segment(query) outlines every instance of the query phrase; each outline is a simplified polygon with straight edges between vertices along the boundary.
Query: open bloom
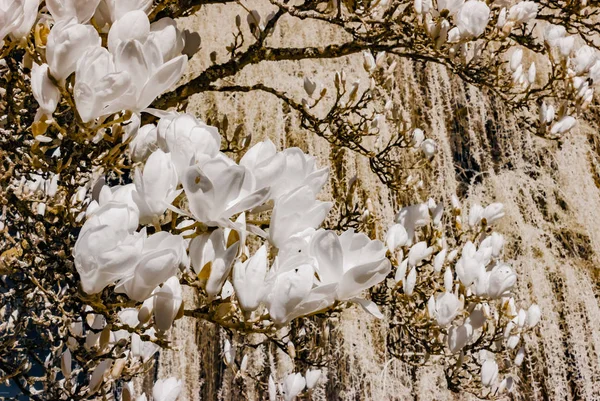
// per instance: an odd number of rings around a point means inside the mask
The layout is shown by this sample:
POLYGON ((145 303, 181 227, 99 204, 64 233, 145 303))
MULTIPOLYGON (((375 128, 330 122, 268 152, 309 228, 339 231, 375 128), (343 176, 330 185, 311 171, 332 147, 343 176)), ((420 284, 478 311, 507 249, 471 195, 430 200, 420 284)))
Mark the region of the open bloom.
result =
POLYGON ((516 283, 517 277, 509 265, 505 264, 499 264, 493 268, 489 275, 487 294, 492 298, 499 298, 508 294, 512 289, 516 283))
POLYGON ((232 216, 263 204, 268 198, 269 188, 257 189, 255 177, 245 168, 237 165, 225 155, 221 154, 214 158, 203 155, 197 164, 186 169, 182 181, 183 187, 188 198, 190 210, 196 219, 210 226, 221 225, 232 216))
POLYGON ((154 401, 175 401, 179 395, 182 389, 182 381, 172 377, 164 380, 157 380, 154 385, 152 395, 154 401))
POLYGON ((221 142, 221 138, 216 128, 205 124, 190 114, 178 114, 168 117, 162 117, 157 128, 157 142, 162 150, 171 154, 171 158, 176 168, 178 174, 181 178, 186 168, 196 163, 197 156, 204 155, 215 157, 219 152, 221 142))
POLYGON ((449 292, 446 292, 439 296, 435 300, 434 316, 438 324, 443 327, 449 325, 456 316, 458 314, 461 304, 460 300, 454 294, 449 292))
POLYGON ((89 48, 100 47, 101 40, 97 31, 93 26, 80 24, 74 19, 62 20, 58 22, 53 26, 47 39, 46 57, 53 77, 60 81, 64 81, 68 76, 76 70, 77 63, 80 58, 89 48))
POLYGON ((286 376, 284 380, 281 392, 283 396, 285 401, 291 401, 295 399, 302 391, 305 387, 306 382, 304 378, 301 373, 293 373, 286 376))
POLYGON ((127 71, 131 77, 133 90, 122 100, 128 104, 127 109, 136 112, 140 111, 148 107, 154 99, 176 83, 183 73, 188 58, 182 55, 169 59, 165 59, 164 55, 171 56, 175 49, 163 47, 171 45, 166 41, 159 40, 159 36, 151 35, 151 28, 147 15, 141 11, 133 11, 126 14, 113 25, 108 35, 108 48, 115 58, 115 64, 118 71, 127 71))
POLYGON ((135 191, 131 194, 139 209, 140 215, 140 221, 142 224, 149 223, 163 214, 180 192, 177 189, 178 179, 175 167, 171 161, 170 154, 165 153, 161 150, 157 150, 150 155, 144 167, 143 175, 138 168, 135 173, 135 191))
POLYGON ((101 0, 98 5, 94 18, 100 27, 104 27, 106 25, 112 25, 113 23, 121 18, 130 11, 140 10, 146 13, 149 13, 152 7, 153 0, 101 0))
POLYGON ((73 254, 76 268, 80 276, 82 288, 87 293, 92 294, 100 292, 103 288, 128 275, 135 267, 143 247, 143 238, 132 233, 137 226, 137 212, 124 203, 114 202, 109 202, 96 209, 83 226, 73 250, 73 254))
POLYGON ((330 202, 322 202, 315 199, 315 195, 312 189, 308 185, 297 189, 280 197, 275 203, 272 214, 269 232, 269 237, 272 243, 278 248, 282 246, 288 238, 308 228, 316 228, 323 222, 328 212, 332 205, 330 202))
POLYGON ((417 228, 427 225, 431 220, 429 208, 427 203, 418 204, 404 207, 397 213, 396 222, 404 227, 407 233, 408 237, 406 245, 412 245, 415 236, 415 232, 417 228))
MULTIPOLYGON (((8 3, 12 10, 8 9, 8 14, 4 15, 6 21, 2 21, 2 13, 5 6, 0 5, 0 27, 5 23, 4 29, 15 39, 19 40, 25 38, 30 32, 38 16, 38 9, 40 0, 20 0, 16 1, 12 0, 8 0, 8 3), (16 20, 12 19, 16 15, 12 13, 17 13, 18 16, 16 20)), ((3 36, 2 32, 3 28, 0 28, 0 44, 2 43, 3 36)))
POLYGON ((385 256, 386 248, 380 240, 370 240, 366 235, 349 230, 338 237, 333 231, 319 230, 314 235, 310 244, 310 252, 317 262, 317 273, 320 281, 319 285, 336 285, 331 290, 337 300, 348 300, 359 295, 362 291, 371 287, 385 279, 391 268, 391 264, 385 256))
POLYGON ((508 20, 518 24, 527 22, 533 19, 537 16, 538 8, 538 4, 533 1, 521 1, 510 8, 508 15, 508 20))
POLYGON ((96 118, 111 114, 127 108, 128 104, 122 100, 133 94, 132 80, 128 71, 117 71, 112 54, 102 47, 92 47, 83 54, 76 67, 76 81, 74 89, 74 97, 77 110, 83 122, 88 122, 96 118))
POLYGON ((143 301, 147 299, 155 288, 177 273, 180 265, 188 265, 185 243, 182 236, 169 234, 168 232, 158 232, 144 239, 142 252, 134 268, 129 275, 120 281, 115 291, 125 293, 130 298, 137 301, 143 301))

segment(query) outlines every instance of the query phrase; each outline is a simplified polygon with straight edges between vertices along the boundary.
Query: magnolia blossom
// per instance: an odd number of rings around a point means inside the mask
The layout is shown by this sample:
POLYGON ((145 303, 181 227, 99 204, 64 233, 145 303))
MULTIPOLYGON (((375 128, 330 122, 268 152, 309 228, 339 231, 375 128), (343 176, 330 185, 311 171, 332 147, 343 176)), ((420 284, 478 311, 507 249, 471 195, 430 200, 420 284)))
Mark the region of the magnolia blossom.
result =
POLYGON ((154 292, 152 297, 154 300, 153 305, 154 325, 159 332, 164 332, 170 329, 172 324, 179 312, 182 305, 182 288, 177 277, 173 276, 166 281, 161 288, 154 292))
POLYGON ((306 384, 307 389, 311 390, 315 387, 322 373, 323 372, 319 369, 314 370, 308 369, 305 374, 306 384))
POLYGON ((430 221, 430 212, 427 203, 420 203, 422 204, 413 205, 402 208, 396 217, 396 222, 402 225, 406 230, 408 237, 408 241, 405 245, 411 245, 415 236, 415 230, 420 227, 427 225, 430 221))
MULTIPOLYGON (((38 9, 40 0, 8 0, 9 5, 12 9, 7 10, 9 15, 5 15, 6 21, 5 20, 6 25, 4 28, 14 39, 21 40, 25 38, 30 32, 38 16, 38 9), (15 12, 20 16, 16 19, 21 21, 14 26, 15 19, 11 21, 11 13, 14 19, 15 12)), ((6 5, 0 5, 0 45, 4 36, 2 33, 3 28, 2 19, 3 9, 6 5)))
POLYGON ((48 9, 55 21, 75 18, 80 23, 86 23, 91 19, 95 12, 100 0, 46 0, 46 5, 48 9))
POLYGON ((151 26, 146 14, 141 11, 131 11, 118 20, 111 28, 108 37, 108 49, 115 58, 115 64, 118 71, 127 71, 131 77, 131 91, 128 91, 123 101, 128 105, 127 109, 138 112, 148 107, 154 99, 176 83, 180 78, 186 65, 187 57, 182 55, 169 59, 165 55, 170 57, 177 52, 177 45, 161 39, 161 34, 170 35, 169 30, 160 30, 151 36, 151 26))
POLYGON ((386 245, 391 254, 399 247, 407 244, 408 240, 408 234, 406 230, 403 225, 399 224, 394 224, 388 231, 386 235, 386 245))
POLYGON ((524 23, 529 21, 533 19, 537 16, 538 8, 538 4, 533 1, 521 1, 510 8, 508 14, 508 19, 516 24, 520 23, 524 23))
POLYGON ((80 58, 89 48, 100 47, 101 41, 98 33, 93 26, 80 24, 74 19, 59 21, 53 26, 47 39, 46 54, 47 61, 50 67, 51 75, 59 81, 64 81, 71 73, 75 72, 77 63, 80 58))
POLYGON ((457 296, 452 293, 446 292, 439 296, 435 299, 434 316, 438 324, 443 327, 449 325, 458 313, 461 306, 461 303, 457 296))
POLYGON ((188 198, 190 211, 200 221, 211 226, 226 224, 225 221, 234 215, 261 205, 268 199, 269 188, 258 189, 256 185, 256 179, 246 168, 237 165, 225 155, 219 154, 216 158, 210 158, 203 155, 197 164, 186 169, 182 181, 183 187, 188 198))
POLYGON ((132 234, 137 226, 137 212, 125 203, 115 202, 108 202, 102 206, 98 207, 83 226, 73 250, 75 265, 80 277, 83 290, 90 294, 100 292, 103 288, 128 275, 135 267, 143 247, 143 239, 139 234, 132 234))
POLYGON ((77 110, 83 122, 88 122, 96 118, 112 114, 128 107, 128 103, 124 100, 133 95, 132 79, 130 73, 126 71, 118 71, 114 61, 114 57, 104 47, 92 47, 83 54, 76 67, 76 81, 74 89, 74 97, 77 110))
POLYGON ((135 190, 132 195, 133 199, 137 205, 140 213, 140 222, 143 224, 152 222, 164 213, 167 208, 178 195, 181 192, 177 190, 178 178, 175 167, 171 161, 170 154, 165 153, 161 150, 157 150, 151 154, 146 163, 142 174, 138 168, 135 172, 135 190))
POLYGON ((553 125, 551 129, 551 133, 554 134, 562 134, 567 132, 573 128, 576 124, 577 122, 575 118, 571 116, 565 116, 560 120, 553 125))
POLYGON ((302 152, 299 148, 288 148, 281 152, 277 152, 274 144, 269 139, 252 146, 240 161, 240 165, 247 167, 255 175, 258 188, 271 187, 270 199, 277 199, 283 195, 303 186, 309 187, 315 194, 319 192, 327 180, 329 172, 328 168, 317 169, 315 158, 302 152))
POLYGON ((454 353, 460 352, 468 343, 472 339, 473 331, 473 326, 468 323, 459 326, 455 326, 451 327, 448 331, 448 346, 451 352, 454 353))
POLYGON ((247 312, 251 312, 257 309, 263 297, 263 293, 265 289, 265 281, 267 270, 267 251, 264 244, 254 255, 244 262, 236 262, 233 274, 233 284, 237 298, 241 308, 247 312))
POLYGON ((226 238, 225 232, 221 227, 209 234, 207 233, 198 236, 193 239, 190 245, 190 258, 192 266, 201 281, 204 285, 209 298, 214 298, 219 294, 231 270, 240 245, 239 240, 231 245, 229 238, 226 238))
POLYGON ((110 25, 121 18, 130 11, 140 10, 146 13, 149 13, 152 7, 153 0, 101 0, 98 5, 94 18, 100 27, 104 27, 106 25, 110 25))
MULTIPOLYGON (((146 160, 150 155, 153 152, 158 148, 157 127, 153 124, 146 124, 138 129, 135 133, 132 140, 130 141, 129 146, 130 154, 133 161, 138 162, 146 160)), ((173 154, 171 154, 171 160, 173 163, 173 154)))
POLYGON ((489 275, 488 282, 488 287, 487 294, 493 298, 499 298, 508 294, 512 289, 516 282, 517 278, 510 266, 506 264, 499 264, 493 268, 489 275))
POLYGON ((45 115, 49 117, 53 114, 60 100, 60 91, 51 80, 48 74, 49 68, 48 64, 39 65, 33 62, 31 77, 31 84, 34 97, 40 106, 36 117, 40 117, 41 115, 45 115))
POLYGON ((391 269, 391 264, 385 256, 386 248, 380 240, 370 240, 366 235, 349 230, 338 237, 334 232, 326 230, 319 230, 313 237, 310 243, 310 252, 317 262, 317 272, 321 286, 334 286, 329 290, 334 293, 337 300, 347 300, 357 296, 364 290, 373 286, 384 280, 391 269))
POLYGON ((175 401, 181 392, 183 385, 181 380, 172 377, 165 380, 157 380, 154 385, 152 395, 154 401, 175 401))
POLYGON ((181 236, 162 231, 154 234, 144 239, 142 252, 133 270, 124 278, 119 283, 116 288, 116 291, 125 293, 130 298, 140 302, 146 300, 157 286, 163 283, 176 274, 180 265, 186 266, 188 263, 185 242, 181 236))
POLYGON ((495 360, 491 359, 487 359, 483 364, 481 370, 481 381, 483 385, 487 387, 491 387, 497 379, 498 375, 498 366, 495 360))
POLYGON ((304 378, 301 373, 292 373, 287 376, 284 380, 281 392, 283 396, 285 401, 291 401, 295 399, 305 388, 306 382, 304 378))
POLYGON ((271 224, 269 230, 269 237, 272 243, 277 247, 281 247, 289 237, 308 228, 316 228, 323 222, 328 212, 333 204, 329 202, 322 202, 315 199, 315 195, 312 189, 308 186, 304 186, 296 189, 280 197, 275 202, 271 218, 271 224))
POLYGON ((456 25, 460 33, 461 38, 466 39, 475 38, 483 34, 489 21, 490 14, 490 10, 485 2, 477 0, 468 0, 463 5, 458 12, 455 18, 456 25))
POLYGON ((193 165, 201 155, 215 157, 219 152, 221 142, 221 138, 216 128, 207 125, 190 114, 176 114, 161 118, 157 128, 156 139, 158 145, 162 150, 171 154, 172 161, 175 165, 178 175, 182 177, 186 168, 193 165))

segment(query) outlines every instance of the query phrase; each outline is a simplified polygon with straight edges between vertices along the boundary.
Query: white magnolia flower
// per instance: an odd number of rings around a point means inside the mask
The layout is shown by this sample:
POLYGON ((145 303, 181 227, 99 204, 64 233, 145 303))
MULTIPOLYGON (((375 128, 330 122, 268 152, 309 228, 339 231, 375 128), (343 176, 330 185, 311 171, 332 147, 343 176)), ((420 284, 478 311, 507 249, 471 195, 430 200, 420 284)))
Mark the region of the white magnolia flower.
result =
POLYGON ((279 248, 293 235, 303 231, 308 228, 316 228, 323 222, 328 212, 333 204, 329 202, 323 202, 316 200, 314 191, 309 186, 305 186, 296 189, 276 199, 271 218, 271 222, 269 230, 269 238, 274 245, 279 248))
POLYGON ((62 82, 72 73, 75 72, 77 63, 80 58, 88 49, 101 46, 101 40, 99 34, 93 26, 80 24, 74 19, 58 21, 52 28, 47 38, 46 55, 47 61, 50 67, 51 76, 62 82))
POLYGON ((183 301, 182 296, 182 288, 177 277, 173 276, 166 281, 161 288, 154 292, 153 297, 153 305, 154 325, 159 332, 165 332, 170 329, 179 311, 183 301))
POLYGON ((132 235, 137 225, 137 212, 126 204, 117 202, 109 202, 97 208, 83 226, 73 250, 73 254, 76 268, 80 276, 82 288, 86 293, 92 294, 100 292, 103 288, 128 275, 135 267, 143 247, 143 238, 139 235, 132 235))
POLYGON ((254 208, 262 204, 267 200, 269 193, 269 188, 257 189, 255 177, 245 167, 236 165, 233 161, 223 154, 213 158, 203 155, 197 164, 186 169, 182 181, 183 187, 188 198, 190 210, 196 219, 210 226, 228 224, 224 222, 234 215, 254 208))
POLYGON ((521 48, 517 48, 512 54, 510 60, 510 68, 512 71, 516 71, 517 69, 521 64, 523 55, 523 51, 521 48))
POLYGON ((509 8, 508 19, 516 24, 525 23, 533 19, 537 16, 538 10, 538 4, 533 1, 522 1, 509 8))
POLYGON ((182 236, 172 234, 162 231, 151 235, 144 240, 142 253, 133 271, 125 278, 121 280, 115 289, 116 292, 124 293, 131 299, 142 302, 147 299, 155 288, 177 273, 180 265, 186 266, 188 263, 186 251, 186 245, 182 236))
POLYGON ((447 248, 444 248, 437 254, 436 255, 433 262, 434 271, 439 272, 442 270, 444 263, 446 259, 447 252, 447 248))
POLYGON ((533 304, 528 308, 527 313, 527 317, 526 321, 529 328, 533 328, 534 327, 538 324, 541 319, 541 311, 540 307, 536 304, 533 304))
POLYGON ((449 12, 449 15, 453 15, 457 13, 464 3, 465 0, 438 0, 437 4, 437 8, 439 12, 446 10, 449 12))
POLYGON ((399 224, 394 224, 388 231, 386 235, 386 245, 389 251, 393 254, 397 248, 405 245, 408 241, 408 235, 406 230, 403 225, 399 224))
POLYGON ((421 242, 414 244, 410 249, 408 254, 409 266, 412 267, 417 265, 423 260, 429 257, 433 252, 433 248, 428 246, 427 242, 421 240, 421 242))
POLYGON ((105 377, 109 372, 109 370, 112 365, 113 359, 104 359, 97 365, 92 374, 90 378, 89 385, 90 392, 93 393, 99 390, 103 382, 105 377))
MULTIPOLYGON (((158 147, 157 127, 153 124, 146 124, 138 129, 129 145, 130 154, 133 161, 138 162, 145 161, 158 147)), ((171 161, 173 161, 173 154, 171 154, 171 161)))
POLYGON ((97 8, 94 18, 100 27, 104 27, 106 24, 110 25, 121 18, 130 11, 140 10, 146 13, 151 11, 153 0, 101 0, 97 8))
POLYGON ((190 114, 178 114, 168 117, 163 117, 159 122, 157 129, 157 135, 158 145, 162 150, 171 154, 171 158, 176 167, 178 175, 182 177, 186 168, 195 164, 198 156, 203 155, 214 157, 219 153, 221 138, 216 128, 205 124, 190 114))
POLYGON ((441 295, 437 296, 435 302, 435 309, 434 316, 438 324, 443 327, 448 326, 457 315, 461 306, 461 303, 457 296, 450 292, 446 292, 441 295))
MULTIPOLYGON (((10 21, 11 17, 6 18, 4 29, 15 39, 19 40, 25 38, 30 32, 38 16, 38 9, 40 0, 19 0, 21 1, 8 0, 9 5, 11 2, 13 10, 9 10, 9 11, 21 13, 22 17, 17 25, 13 25, 14 21, 10 21)), ((4 6, 0 4, 0 45, 4 36, 2 33, 3 29, 2 18, 2 10, 4 6)), ((4 3, 1 0, 0 3, 4 3)))
POLYGON ((154 401, 175 401, 181 392, 183 387, 182 381, 172 377, 165 380, 157 380, 154 385, 152 395, 154 401))
POLYGON ((233 284, 237 298, 241 308, 247 312, 251 312, 257 309, 262 300, 265 287, 265 279, 267 271, 267 252, 266 247, 264 244, 254 255, 244 262, 236 262, 233 273, 233 284))
POLYGON ((108 49, 114 55, 117 71, 127 71, 131 77, 133 90, 122 100, 128 104, 128 110, 138 112, 148 107, 154 99, 176 83, 182 75, 187 62, 187 57, 182 55, 169 59, 164 59, 163 54, 170 55, 174 48, 164 48, 167 43, 156 35, 151 35, 151 27, 147 15, 141 11, 131 11, 125 15, 112 26, 108 36, 108 49))
POLYGON ((301 373, 293 373, 288 375, 287 375, 283 382, 283 385, 281 389, 281 392, 285 401, 291 401, 295 399, 305 388, 306 382, 304 378, 301 373))
POLYGON ((516 283, 517 277, 509 265, 505 264, 499 264, 493 268, 489 275, 487 294, 492 298, 498 298, 508 295, 516 283))
POLYGON ((127 99, 134 95, 135 89, 132 85, 131 75, 126 71, 118 71, 114 61, 114 57, 104 47, 90 47, 82 56, 78 62, 75 70, 76 76, 74 91, 74 97, 77 110, 83 122, 86 123, 96 118, 109 115, 128 108, 127 99))
POLYGON ((597 59, 597 50, 590 46, 582 45, 575 53, 575 57, 571 59, 571 65, 573 69, 576 74, 582 74, 589 71, 590 69, 595 63, 597 59))
POLYGON ((248 150, 240 161, 240 165, 245 166, 255 175, 258 188, 271 187, 270 199, 277 199, 283 195, 303 186, 308 186, 315 194, 319 192, 327 180, 329 172, 328 168, 317 169, 315 158, 302 152, 299 148, 288 148, 281 152, 277 152, 274 144, 269 139, 258 143, 248 150))
POLYGON ((86 23, 91 19, 95 12, 100 0, 46 0, 46 5, 50 13, 55 21, 75 19, 80 23, 86 23))
POLYGON ((366 235, 349 230, 338 237, 333 231, 325 230, 318 230, 310 242, 310 254, 317 260, 317 272, 321 286, 332 286, 329 290, 335 294, 335 299, 342 301, 357 297, 362 291, 382 282, 391 270, 391 264, 385 256, 386 248, 380 240, 370 240, 366 235))
POLYGON ((481 248, 477 250, 474 244, 468 241, 463 248, 462 254, 455 267, 456 273, 463 285, 468 286, 479 281, 483 281, 486 274, 486 268, 485 268, 491 259, 491 249, 488 247, 481 248))
POLYGON ((4 38, 10 34, 22 24, 24 19, 24 0, 0 0, 0 47, 3 43, 4 38))
POLYGON ((571 116, 565 116, 553 125, 551 129, 551 133, 554 134, 562 134, 567 132, 573 128, 576 124, 576 122, 577 122, 575 118, 571 116))
POLYGON ((315 370, 308 369, 305 374, 306 384, 307 389, 311 390, 315 387, 322 373, 323 372, 319 369, 315 369, 315 370))
POLYGON ((436 142, 432 139, 426 139, 421 143, 420 148, 425 157, 430 159, 436 154, 437 150, 437 146, 436 142))
POLYGON ((189 253, 192 266, 201 281, 204 285, 209 298, 213 298, 220 294, 222 288, 231 270, 234 261, 239 249, 240 245, 239 241, 232 244, 228 244, 228 238, 225 237, 225 232, 221 227, 209 234, 207 233, 195 237, 190 244, 190 249, 189 253))
POLYGON ((505 216, 504 205, 501 203, 492 203, 486 207, 483 211, 482 215, 482 219, 485 219, 487 224, 490 225, 505 216))
POLYGON ((498 365, 494 359, 487 359, 483 364, 481 370, 481 381, 483 385, 487 387, 491 387, 497 379, 498 375, 498 365))
MULTIPOLYGON (((140 359, 142 360, 142 363, 146 363, 154 354, 160 350, 160 346, 151 341, 143 341, 138 333, 133 333, 131 339, 131 354, 133 358, 140 359)), ((154 329, 150 329, 144 333, 154 338, 154 329)))
POLYGON ((400 210, 396 217, 396 222, 404 226, 408 235, 408 241, 405 245, 412 245, 415 235, 415 230, 420 227, 427 225, 431 221, 429 209, 427 203, 422 203, 405 207, 400 210))
POLYGON ((177 27, 176 21, 171 18, 166 17, 154 22, 150 26, 150 32, 149 39, 153 40, 157 43, 162 55, 164 62, 171 60, 182 54, 185 44, 184 37, 181 31, 177 27))
POLYGON ((51 117, 55 110, 60 100, 60 92, 48 76, 49 67, 47 64, 39 65, 33 62, 31 76, 31 86, 34 97, 40 106, 36 117, 41 117, 41 115, 46 115, 47 117, 51 117))
POLYGON ((473 332, 473 328, 470 323, 466 323, 459 326, 452 326, 448 331, 448 346, 450 350, 453 354, 460 352, 468 343, 472 338, 473 332))
POLYGON ((140 213, 140 223, 145 224, 150 223, 162 215, 180 192, 177 188, 178 182, 178 176, 169 153, 165 153, 159 149, 151 154, 144 167, 143 173, 136 169, 134 178, 135 190, 132 195, 133 199, 137 205, 140 213))
POLYGON ((417 272, 415 267, 413 267, 409 272, 406 278, 403 282, 403 291, 406 295, 411 296, 414 290, 416 284, 417 276, 417 272))
POLYGON ((485 2, 477 0, 469 0, 465 2, 456 15, 455 22, 460 32, 461 38, 466 39, 476 38, 477 37, 484 33, 486 27, 489 21, 490 14, 490 10, 485 2))

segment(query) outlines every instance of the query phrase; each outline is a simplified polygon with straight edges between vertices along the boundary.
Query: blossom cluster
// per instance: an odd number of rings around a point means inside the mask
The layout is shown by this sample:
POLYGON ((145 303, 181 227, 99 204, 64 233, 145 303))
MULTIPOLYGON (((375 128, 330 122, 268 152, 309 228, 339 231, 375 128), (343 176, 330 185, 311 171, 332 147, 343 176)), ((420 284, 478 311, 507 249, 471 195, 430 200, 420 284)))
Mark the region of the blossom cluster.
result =
POLYGON ((429 328, 429 338, 416 340, 428 342, 425 348, 440 349, 441 355, 455 355, 459 364, 474 363, 480 367, 481 384, 494 394, 514 388, 515 378, 509 374, 502 378, 499 373, 508 373, 512 364, 519 366, 524 360, 525 348, 522 344, 522 337, 537 325, 541 317, 540 308, 534 304, 526 308, 518 308, 513 293, 518 276, 511 265, 503 260, 504 237, 491 228, 505 213, 502 203, 494 203, 484 208, 478 204, 473 204, 467 215, 463 216, 462 208, 457 198, 453 197, 449 218, 445 218, 443 204, 432 201, 402 208, 396 217, 396 223, 389 228, 386 237, 386 245, 397 264, 395 278, 397 289, 404 301, 415 306, 407 311, 393 311, 408 314, 429 328), (451 236, 446 235, 450 229, 447 224, 457 231, 451 236), (465 241, 455 241, 464 237, 465 241))

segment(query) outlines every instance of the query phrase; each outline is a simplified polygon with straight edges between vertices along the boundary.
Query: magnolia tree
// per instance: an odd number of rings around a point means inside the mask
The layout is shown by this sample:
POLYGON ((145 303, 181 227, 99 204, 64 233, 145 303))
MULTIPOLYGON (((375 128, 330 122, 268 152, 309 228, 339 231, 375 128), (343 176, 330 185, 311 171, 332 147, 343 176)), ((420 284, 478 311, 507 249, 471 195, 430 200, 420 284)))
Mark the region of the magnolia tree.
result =
MULTIPOLYGON (((492 398, 514 390, 527 348, 522 338, 532 335, 542 313, 536 305, 525 305, 513 296, 517 275, 503 255, 504 238, 492 228, 504 214, 502 204, 461 206, 459 199, 433 200, 401 208, 382 238, 371 238, 373 202, 355 199, 356 178, 333 203, 319 200, 330 171, 299 148, 278 149, 269 139, 257 143, 238 126, 231 134, 226 116, 204 121, 184 111, 191 95, 207 92, 268 93, 289 106, 298 115, 301 127, 334 146, 364 156, 382 183, 397 193, 423 185, 419 178, 437 152, 436 142, 426 137, 427 127, 413 124, 399 107, 394 78, 397 61, 403 58, 444 66, 454 75, 503 101, 525 129, 542 137, 559 138, 573 128, 594 98, 594 84, 600 72, 594 19, 599 10, 595 2, 439 0, 395 1, 270 1, 271 14, 263 15, 242 1, 61 0, 0 0, 1 86, 0 152, 1 256, 0 380, 13 395, 16 391, 34 400, 101 399, 144 400, 151 394, 135 393, 131 380, 150 371, 159 350, 171 347, 168 335, 176 318, 200 319, 224 328, 232 337, 222 345, 223 362, 237 374, 247 375, 248 357, 242 350, 256 338, 286 352, 296 368, 287 374, 267 371, 259 387, 270 400, 309 397, 313 389, 327 381, 328 349, 312 342, 320 323, 338 319, 345 308, 359 307, 388 327, 387 353, 411 364, 440 366, 450 389, 492 398), (354 54, 361 56, 369 82, 365 85, 341 71, 331 71, 330 83, 304 78, 305 97, 299 99, 261 82, 245 85, 231 83, 240 71, 259 62, 335 58, 354 54), (229 3, 239 11, 224 60, 211 53, 212 65, 182 81, 189 58, 201 51, 198 34, 179 28, 177 20, 212 3, 229 3), (343 33, 346 42, 299 48, 271 46, 270 37, 284 16, 327 24, 343 33), (183 293, 193 291, 195 303, 183 303, 183 293)), ((154 400, 176 400, 182 389, 181 378, 159 378, 151 391, 154 400)))

